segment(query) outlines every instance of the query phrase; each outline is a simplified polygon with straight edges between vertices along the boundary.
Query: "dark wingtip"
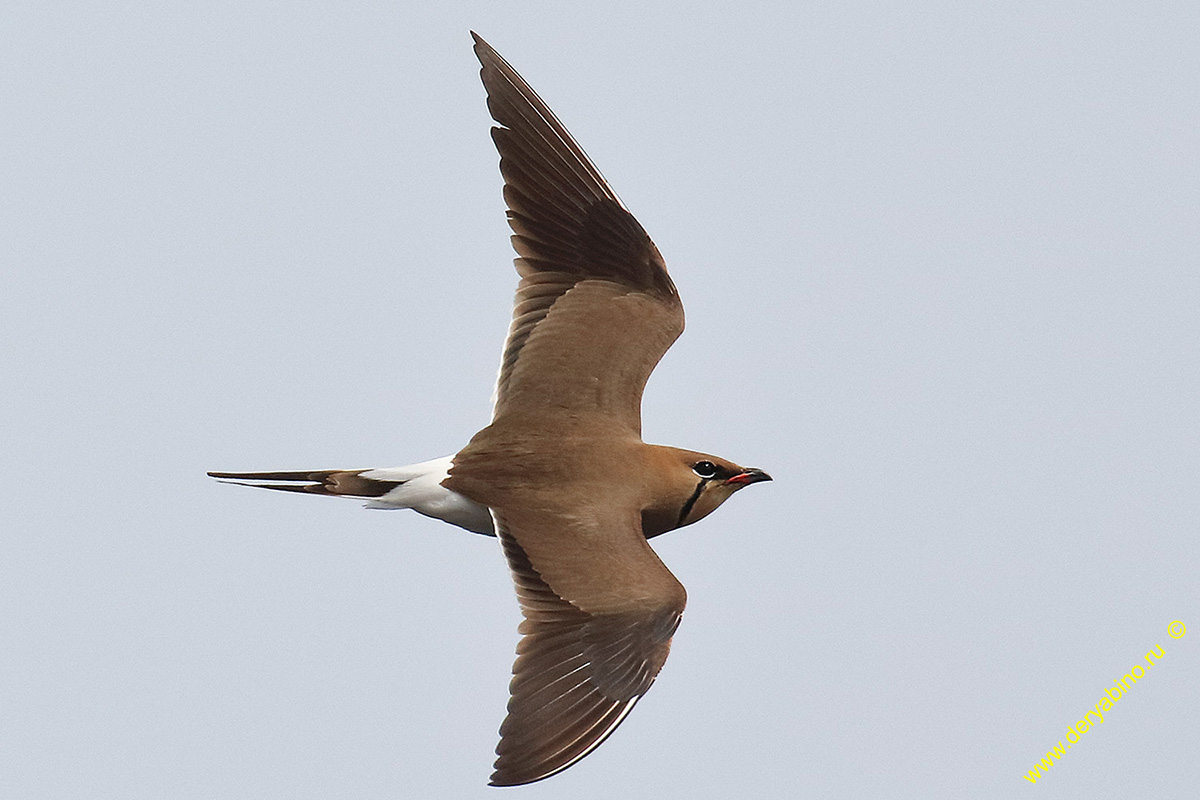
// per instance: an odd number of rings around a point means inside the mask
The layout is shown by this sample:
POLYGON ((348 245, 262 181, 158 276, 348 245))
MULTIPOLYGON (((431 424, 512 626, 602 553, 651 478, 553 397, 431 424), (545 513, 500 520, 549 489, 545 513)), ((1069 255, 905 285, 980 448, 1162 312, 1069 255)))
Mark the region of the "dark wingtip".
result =
POLYGON ((495 50, 480 35, 473 31, 470 31, 473 41, 473 50, 482 64, 487 56, 496 57, 495 50))

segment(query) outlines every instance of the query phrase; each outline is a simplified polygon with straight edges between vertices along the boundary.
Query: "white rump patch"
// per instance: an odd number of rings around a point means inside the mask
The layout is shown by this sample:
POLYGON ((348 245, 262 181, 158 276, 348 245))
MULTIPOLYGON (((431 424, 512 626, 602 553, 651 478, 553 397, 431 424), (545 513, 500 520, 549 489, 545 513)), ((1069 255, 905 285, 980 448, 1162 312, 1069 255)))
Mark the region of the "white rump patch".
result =
POLYGON ((387 509, 410 508, 424 515, 441 520, 476 533, 494 535, 491 516, 488 508, 440 485, 446 479, 453 462, 453 455, 402 467, 374 469, 361 473, 361 477, 382 481, 401 481, 402 483, 386 494, 365 503, 366 508, 387 509))

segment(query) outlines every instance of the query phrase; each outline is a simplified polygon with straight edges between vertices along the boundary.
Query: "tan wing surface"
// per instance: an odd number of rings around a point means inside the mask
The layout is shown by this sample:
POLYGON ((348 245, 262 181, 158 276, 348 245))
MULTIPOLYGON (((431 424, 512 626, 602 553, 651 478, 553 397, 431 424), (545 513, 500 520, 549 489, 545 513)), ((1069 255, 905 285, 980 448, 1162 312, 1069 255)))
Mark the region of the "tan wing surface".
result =
POLYGON ((546 546, 579 539, 571 528, 577 518, 551 514, 495 512, 498 533, 510 566, 523 614, 507 716, 501 728, 492 785, 515 785, 541 780, 570 766, 599 746, 648 690, 665 661, 687 598, 683 588, 650 549, 633 519, 621 523, 628 534, 608 543, 609 555, 584 551, 590 565, 581 581, 577 570, 558 571, 565 588, 549 583, 516 538, 523 535, 545 554, 546 546))
POLYGON ((662 355, 683 330, 683 310, 660 253, 637 220, 627 211, 576 142, 528 84, 485 41, 473 34, 491 114, 500 125, 491 131, 500 156, 517 269, 522 278, 516 294, 513 319, 499 374, 495 413, 497 420, 510 411, 552 407, 603 413, 621 420, 625 427, 640 431, 640 397, 646 380, 662 355))

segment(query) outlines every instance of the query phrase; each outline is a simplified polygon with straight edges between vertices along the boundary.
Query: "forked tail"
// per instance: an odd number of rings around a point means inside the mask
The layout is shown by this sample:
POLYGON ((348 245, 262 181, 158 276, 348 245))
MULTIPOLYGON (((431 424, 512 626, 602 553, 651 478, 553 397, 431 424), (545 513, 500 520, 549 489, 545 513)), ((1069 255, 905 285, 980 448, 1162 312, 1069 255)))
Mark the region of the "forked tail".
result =
POLYGON ((421 514, 442 520, 475 533, 494 535, 489 509, 447 488, 443 484, 453 463, 453 456, 400 467, 360 470, 293 471, 235 473, 229 472, 207 472, 209 476, 227 483, 284 491, 329 496, 363 498, 367 508, 386 509, 410 508, 421 514))
POLYGON ((342 496, 366 498, 382 497, 406 481, 400 480, 385 480, 363 477, 363 473, 373 470, 326 470, 320 471, 256 472, 242 473, 208 472, 209 476, 228 483, 277 490, 331 496, 342 496))

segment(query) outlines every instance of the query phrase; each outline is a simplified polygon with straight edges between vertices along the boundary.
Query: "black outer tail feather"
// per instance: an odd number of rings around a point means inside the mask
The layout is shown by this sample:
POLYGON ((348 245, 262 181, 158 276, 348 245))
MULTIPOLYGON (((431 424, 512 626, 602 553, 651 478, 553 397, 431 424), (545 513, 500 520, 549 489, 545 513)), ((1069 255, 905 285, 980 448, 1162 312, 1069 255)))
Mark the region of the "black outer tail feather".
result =
POLYGON ((294 471, 242 473, 208 472, 211 477, 257 488, 330 496, 345 496, 369 498, 384 496, 404 481, 384 481, 361 477, 362 473, 370 470, 325 470, 321 471, 294 471), (258 481, 277 481, 293 483, 262 483, 258 481))

